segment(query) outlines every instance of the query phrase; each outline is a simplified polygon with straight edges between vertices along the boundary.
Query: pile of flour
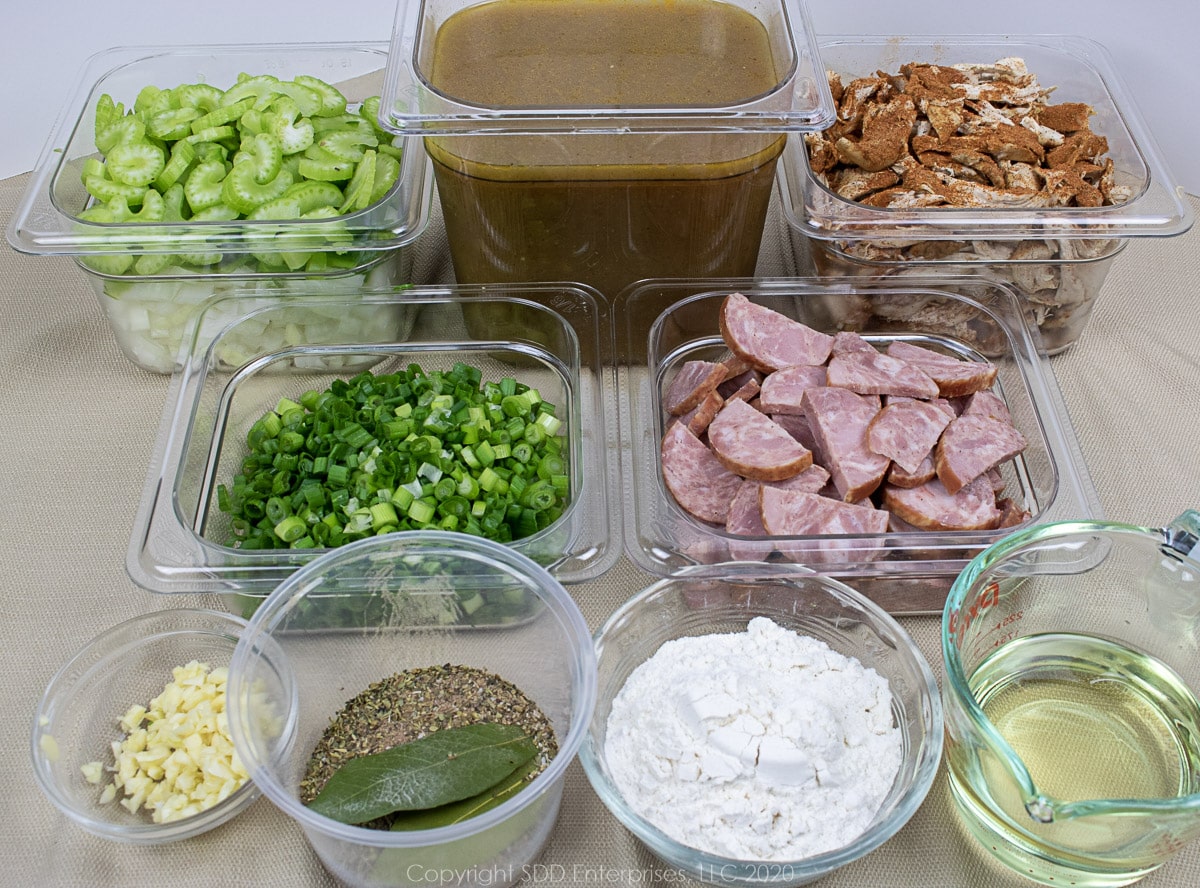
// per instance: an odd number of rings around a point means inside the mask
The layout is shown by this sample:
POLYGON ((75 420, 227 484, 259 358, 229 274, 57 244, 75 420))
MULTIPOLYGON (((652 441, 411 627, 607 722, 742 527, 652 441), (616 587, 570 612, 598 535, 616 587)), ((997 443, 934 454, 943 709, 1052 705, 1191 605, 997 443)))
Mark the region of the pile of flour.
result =
POLYGON ((750 860, 795 860, 842 846, 864 832, 888 792, 902 761, 902 739, 891 713, 892 696, 885 679, 853 658, 841 655, 819 640, 784 629, 768 618, 751 619, 746 632, 682 638, 668 642, 632 673, 614 700, 607 725, 606 758, 613 780, 630 806, 680 843, 717 855, 750 860))

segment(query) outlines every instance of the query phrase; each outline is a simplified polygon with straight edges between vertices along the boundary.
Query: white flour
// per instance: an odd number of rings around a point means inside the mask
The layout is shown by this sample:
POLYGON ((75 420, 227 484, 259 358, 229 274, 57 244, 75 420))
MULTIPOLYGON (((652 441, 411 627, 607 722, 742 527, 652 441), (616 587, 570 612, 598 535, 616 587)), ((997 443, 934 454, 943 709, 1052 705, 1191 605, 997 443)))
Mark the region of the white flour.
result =
POLYGON ((902 759, 901 733, 893 724, 890 693, 886 680, 853 658, 840 655, 821 641, 786 630, 765 617, 753 618, 745 632, 676 639, 665 644, 633 672, 614 700, 607 726, 607 761, 612 777, 630 806, 682 844, 726 857, 756 860, 794 860, 839 847, 864 832, 891 786, 902 759))

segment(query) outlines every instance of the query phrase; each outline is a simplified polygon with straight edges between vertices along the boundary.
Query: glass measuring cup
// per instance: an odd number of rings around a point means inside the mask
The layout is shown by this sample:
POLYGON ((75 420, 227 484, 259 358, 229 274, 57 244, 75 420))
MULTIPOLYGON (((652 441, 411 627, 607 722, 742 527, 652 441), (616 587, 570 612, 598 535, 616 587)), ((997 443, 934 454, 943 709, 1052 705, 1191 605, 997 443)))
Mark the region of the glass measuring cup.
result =
POLYGON ((1164 529, 1088 521, 1047 524, 1006 538, 978 555, 954 582, 943 612, 945 751, 953 799, 965 826, 995 857, 1021 875, 1049 885, 1114 886, 1129 884, 1154 870, 1200 832, 1200 548, 1200 512, 1187 511, 1164 529))

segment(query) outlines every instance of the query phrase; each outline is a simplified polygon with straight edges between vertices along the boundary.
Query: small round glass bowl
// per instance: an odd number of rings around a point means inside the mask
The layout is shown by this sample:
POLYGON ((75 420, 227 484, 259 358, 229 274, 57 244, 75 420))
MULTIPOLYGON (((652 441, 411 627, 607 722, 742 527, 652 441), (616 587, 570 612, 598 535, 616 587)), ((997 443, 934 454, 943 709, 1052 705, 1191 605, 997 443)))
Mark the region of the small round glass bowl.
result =
POLYGON ((556 821, 567 772, 590 722, 595 696, 595 658, 587 623, 566 589, 545 569, 509 546, 461 533, 420 530, 369 537, 326 552, 291 575, 257 608, 234 654, 229 677, 230 726, 236 748, 256 784, 273 803, 298 823, 325 868, 347 888, 424 888, 450 880, 462 888, 499 888, 521 879, 544 846, 556 821), (542 772, 505 802, 464 819, 425 829, 390 831, 340 823, 302 804, 300 785, 319 740, 343 705, 369 686, 397 673, 445 664, 480 669, 512 683, 539 707, 553 726, 559 749, 542 772), (485 590, 503 599, 513 609, 483 629, 460 617, 485 590), (295 726, 294 735, 265 733, 248 700, 258 699, 295 726))
POLYGON ((850 587, 800 566, 740 563, 734 566, 692 568, 657 582, 625 602, 594 635, 599 668, 597 706, 579 758, 597 794, 614 815, 666 865, 712 884, 790 886, 809 883, 871 852, 895 834, 917 810, 931 786, 940 760, 943 731, 942 711, 933 671, 910 637, 889 614, 850 587), (891 686, 893 719, 902 734, 903 758, 898 774, 869 826, 852 842, 836 849, 798 860, 740 860, 709 853, 678 842, 632 808, 614 782, 605 751, 607 725, 613 701, 633 671, 670 639, 745 631, 751 619, 764 615, 786 629, 811 637, 875 670, 891 686))
POLYGON ((80 766, 98 761, 108 765, 113 762, 112 742, 123 739, 119 722, 132 705, 147 705, 172 679, 172 669, 196 660, 215 668, 229 665, 245 620, 212 610, 179 608, 148 613, 118 624, 92 640, 58 671, 43 694, 34 721, 31 750, 36 780, 48 799, 84 829, 100 837, 121 842, 146 845, 168 843, 205 833, 237 815, 260 795, 250 780, 223 800, 205 811, 173 822, 153 823, 148 811, 129 812, 117 799, 101 804, 100 796, 110 774, 98 785, 87 782, 80 766))

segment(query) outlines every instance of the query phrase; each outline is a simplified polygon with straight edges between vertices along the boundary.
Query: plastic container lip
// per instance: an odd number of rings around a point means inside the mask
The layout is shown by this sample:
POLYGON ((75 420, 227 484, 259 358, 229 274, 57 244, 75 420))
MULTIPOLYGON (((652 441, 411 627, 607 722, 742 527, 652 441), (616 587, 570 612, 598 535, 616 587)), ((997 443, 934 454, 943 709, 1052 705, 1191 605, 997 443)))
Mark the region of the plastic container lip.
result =
POLYGON ((92 136, 93 101, 106 91, 129 108, 139 87, 151 84, 169 86, 202 80, 227 89, 241 71, 252 73, 268 69, 281 79, 303 73, 330 78, 329 70, 346 75, 333 86, 372 74, 381 78, 386 64, 387 43, 368 43, 213 44, 188 47, 155 45, 116 47, 94 54, 82 66, 76 87, 59 114, 5 233, 9 244, 19 252, 43 255, 83 255, 119 251, 145 254, 182 252, 190 243, 203 250, 246 254, 260 248, 297 251, 376 250, 407 245, 416 239, 430 219, 432 184, 428 161, 419 145, 405 145, 396 187, 373 206, 329 220, 249 220, 170 223, 99 223, 79 221, 76 214, 86 206, 86 195, 76 183, 81 159, 97 154, 92 136))
MULTIPOLYGON (((612 492, 603 478, 617 476, 616 459, 607 441, 612 426, 608 370, 599 364, 600 347, 593 342, 590 361, 579 359, 578 335, 601 336, 598 326, 582 334, 572 332, 574 355, 559 356, 542 347, 509 340, 469 340, 446 333, 432 339, 296 347, 285 354, 261 354, 239 370, 218 373, 222 338, 278 309, 262 306, 208 339, 197 339, 208 311, 219 317, 223 307, 240 298, 237 293, 208 300, 196 313, 184 338, 186 355, 172 378, 145 487, 126 555, 126 571, 137 585, 157 593, 206 591, 264 596, 313 558, 337 549, 289 550, 240 550, 207 538, 202 522, 210 509, 200 502, 194 515, 181 500, 181 488, 187 486, 190 497, 214 497, 219 460, 208 451, 226 446, 217 433, 229 440, 244 432, 222 426, 225 415, 213 399, 223 402, 240 381, 280 357, 320 358, 371 353, 416 355, 439 353, 470 361, 474 351, 492 349, 543 360, 570 390, 568 395, 572 429, 572 502, 556 523, 513 545, 521 553, 545 554, 553 543, 568 538, 549 569, 560 583, 590 580, 611 567, 621 553, 621 529, 612 492)), ((523 284, 408 288, 384 293, 354 289, 353 294, 314 294, 303 296, 303 307, 317 310, 349 304, 354 311, 395 308, 424 312, 481 302, 508 302, 545 314, 553 310, 527 297, 540 291, 555 298, 561 314, 574 306, 577 318, 592 323, 598 318, 597 293, 577 284, 523 284)), ((294 376, 279 376, 279 392, 310 386, 314 377, 297 369, 294 376)))
POLYGON ((1177 235, 1189 230, 1194 221, 1193 213, 1106 48, 1091 39, 1064 35, 831 36, 819 39, 819 51, 827 69, 842 74, 843 82, 881 70, 892 72, 911 60, 950 64, 971 62, 986 63, 1005 57, 1020 55, 1045 87, 1055 86, 1054 101, 1084 101, 1097 111, 1092 130, 1108 138, 1118 180, 1133 187, 1135 195, 1123 204, 1094 208, 1058 207, 917 208, 911 209, 869 207, 837 195, 812 173, 804 146, 797 138, 790 139, 780 162, 781 205, 789 224, 809 237, 822 240, 907 238, 924 240, 1124 237, 1177 235))
POLYGON ((834 119, 834 104, 818 56, 815 36, 804 0, 771 0, 760 17, 772 32, 783 37, 790 56, 786 70, 772 91, 729 106, 595 107, 568 105, 553 107, 491 107, 472 104, 440 92, 431 85, 419 58, 422 48, 432 45, 432 35, 423 29, 433 21, 426 8, 430 0, 403 0, 398 4, 380 107, 380 125, 395 133, 431 135, 627 134, 631 133, 808 131, 826 128, 834 119))
MULTIPOLYGON (((1102 510, 1050 366, 1022 312, 1016 294, 1006 285, 973 277, 940 275, 892 280, 835 282, 820 278, 671 280, 643 282, 625 293, 618 312, 643 293, 678 290, 681 296, 654 324, 651 332, 675 328, 671 315, 688 312, 690 306, 734 292, 774 299, 842 298, 856 294, 904 295, 947 294, 969 306, 978 300, 955 293, 956 285, 983 288, 996 303, 986 311, 1007 341, 1005 359, 1013 364, 1005 395, 1017 396, 1029 415, 1021 427, 1031 445, 1022 458, 1021 479, 1037 506, 1026 526, 1082 516, 1101 516, 1102 510)), ((625 538, 626 552, 634 563, 655 576, 666 576, 698 562, 713 570, 736 562, 726 557, 702 563, 688 549, 722 545, 731 540, 751 544, 771 538, 733 535, 686 514, 666 491, 656 450, 665 428, 659 412, 661 384, 667 369, 721 340, 714 315, 710 333, 698 338, 689 325, 679 345, 658 351, 651 345, 648 360, 640 366, 621 369, 620 427, 624 492, 630 517, 625 538)), ((845 543, 863 547, 882 546, 884 557, 863 561, 853 555, 819 564, 820 572, 852 584, 861 579, 890 578, 897 582, 942 577, 949 583, 973 556, 1013 529, 984 531, 920 531, 849 535, 795 536, 783 538, 794 544, 845 543)), ((935 336, 962 353, 967 356, 975 350, 948 337, 935 336)), ((628 342, 647 333, 630 326, 623 332, 628 342)), ((784 571, 795 565, 785 562, 765 562, 784 571)), ((893 334, 871 334, 868 338, 889 340, 893 334)))
POLYGON ((219 280, 238 281, 335 279, 366 273, 382 263, 388 257, 388 250, 364 251, 357 255, 357 262, 353 266, 328 268, 321 273, 303 269, 295 271, 255 271, 245 267, 225 271, 220 263, 207 271, 189 271, 181 270, 171 273, 162 273, 150 275, 110 274, 87 266, 85 257, 73 256, 73 260, 86 275, 106 281, 129 284, 156 281, 178 281, 219 280))

